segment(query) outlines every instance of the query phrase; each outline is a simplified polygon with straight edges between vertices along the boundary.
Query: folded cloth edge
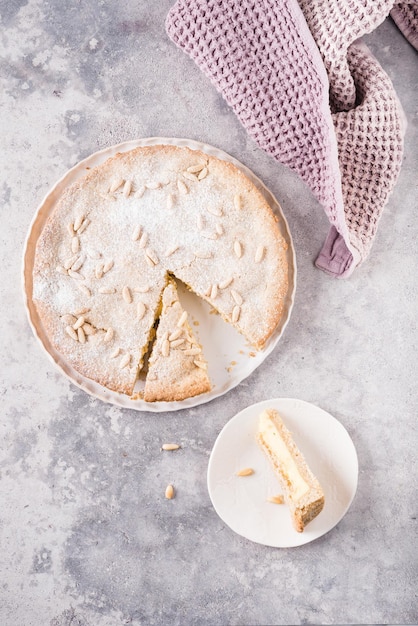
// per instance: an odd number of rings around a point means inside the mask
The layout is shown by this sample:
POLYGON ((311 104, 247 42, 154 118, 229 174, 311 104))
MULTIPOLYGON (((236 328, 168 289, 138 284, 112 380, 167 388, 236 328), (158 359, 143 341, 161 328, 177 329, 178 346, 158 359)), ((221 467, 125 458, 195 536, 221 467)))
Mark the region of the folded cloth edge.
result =
POLYGON ((410 44, 418 51, 418 2, 415 0, 415 2, 397 2, 393 7, 390 13, 390 16, 398 28, 410 44))
POLYGON ((353 253, 349 250, 344 239, 333 225, 331 227, 322 248, 315 262, 315 266, 331 276, 338 278, 347 278, 352 274, 360 259, 360 255, 353 249, 353 253))

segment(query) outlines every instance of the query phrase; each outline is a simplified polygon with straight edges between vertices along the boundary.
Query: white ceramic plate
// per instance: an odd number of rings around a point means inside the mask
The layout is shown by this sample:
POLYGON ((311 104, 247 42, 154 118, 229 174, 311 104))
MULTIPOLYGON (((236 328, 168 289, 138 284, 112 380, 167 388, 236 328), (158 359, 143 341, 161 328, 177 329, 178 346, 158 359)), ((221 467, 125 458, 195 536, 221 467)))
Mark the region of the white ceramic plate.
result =
POLYGON ((274 547, 293 547, 303 545, 320 537, 333 528, 347 512, 356 492, 358 476, 358 462, 355 447, 345 428, 333 416, 316 406, 302 400, 278 398, 264 401, 246 408, 230 420, 221 431, 212 450, 208 468, 208 489, 214 508, 223 521, 235 532, 251 541, 274 547), (324 491, 325 503, 323 511, 299 533, 293 528, 287 506, 269 503, 266 498, 282 493, 270 464, 255 440, 259 415, 266 407, 278 410, 311 469, 318 479, 324 491), (246 477, 237 477, 236 472, 248 466, 255 470, 253 475, 246 477))
MULTIPOLYGON (((296 264, 293 244, 286 220, 277 201, 260 180, 247 168, 235 159, 217 148, 187 139, 157 138, 136 140, 113 146, 92 155, 79 163, 65 174, 56 184, 39 206, 31 225, 25 247, 23 274, 25 302, 29 320, 32 330, 49 357, 71 381, 88 393, 102 400, 122 407, 153 412, 178 410, 205 403, 225 393, 237 385, 254 371, 274 349, 283 333, 291 313, 296 285, 296 264), (213 314, 211 307, 185 289, 180 289, 180 299, 187 309, 192 320, 194 331, 203 347, 204 354, 209 364, 209 374, 213 383, 212 392, 179 402, 163 402, 147 403, 140 399, 133 400, 126 395, 113 392, 80 375, 51 345, 43 328, 32 300, 32 275, 36 243, 45 223, 65 188, 86 174, 88 170, 99 165, 116 153, 128 151, 137 147, 158 144, 168 144, 189 147, 231 162, 241 169, 253 182, 263 194, 279 219, 279 227, 288 245, 289 287, 283 319, 262 351, 255 351, 240 334, 218 316, 213 314)), ((145 383, 139 381, 135 391, 139 391, 145 383)))

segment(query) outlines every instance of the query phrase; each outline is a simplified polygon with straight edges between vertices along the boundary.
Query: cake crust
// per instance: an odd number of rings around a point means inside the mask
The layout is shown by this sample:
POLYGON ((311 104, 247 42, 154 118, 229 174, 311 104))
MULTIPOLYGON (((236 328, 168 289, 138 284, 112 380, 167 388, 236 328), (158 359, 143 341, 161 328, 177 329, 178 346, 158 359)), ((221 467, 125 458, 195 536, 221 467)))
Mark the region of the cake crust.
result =
POLYGON ((32 298, 49 341, 77 372, 114 391, 132 394, 169 275, 177 276, 196 294, 207 301, 256 348, 261 349, 274 331, 282 316, 288 287, 287 245, 280 233, 275 216, 259 191, 241 171, 230 163, 188 148, 161 145, 139 148, 116 155, 90 171, 80 180, 65 189, 38 238, 34 261, 32 298))

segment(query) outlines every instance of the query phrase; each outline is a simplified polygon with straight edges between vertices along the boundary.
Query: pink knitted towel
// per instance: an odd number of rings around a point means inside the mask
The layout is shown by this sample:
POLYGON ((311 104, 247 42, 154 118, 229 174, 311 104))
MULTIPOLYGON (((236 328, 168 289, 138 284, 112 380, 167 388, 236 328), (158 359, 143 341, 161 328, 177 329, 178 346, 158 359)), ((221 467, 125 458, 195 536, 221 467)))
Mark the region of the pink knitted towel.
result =
POLYGON ((167 32, 174 42, 191 56, 231 106, 248 132, 264 150, 299 174, 323 206, 331 224, 331 229, 316 262, 317 266, 335 277, 347 277, 368 255, 382 210, 395 184, 401 166, 403 146, 403 115, 390 80, 365 46, 354 40, 373 29, 388 15, 394 0, 301 0, 299 4, 296 0, 178 0, 169 13, 166 23, 167 32))

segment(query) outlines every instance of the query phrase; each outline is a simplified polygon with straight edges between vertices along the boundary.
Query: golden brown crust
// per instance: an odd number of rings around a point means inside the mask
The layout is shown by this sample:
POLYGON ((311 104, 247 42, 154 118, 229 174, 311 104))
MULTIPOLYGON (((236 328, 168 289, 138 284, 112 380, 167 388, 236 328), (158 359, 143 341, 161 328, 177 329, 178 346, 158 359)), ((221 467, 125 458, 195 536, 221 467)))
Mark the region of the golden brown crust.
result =
POLYGON ((194 150, 172 146, 151 146, 118 154, 92 170, 64 191, 38 239, 33 270, 33 301, 51 344, 77 372, 115 391, 131 394, 158 310, 159 302, 169 274, 175 275, 214 307, 226 321, 233 325, 257 348, 262 348, 282 318, 288 283, 286 244, 278 228, 274 214, 258 190, 241 171, 231 164, 194 150), (64 316, 71 314, 78 320, 82 309, 88 309, 85 322, 95 330, 81 342, 67 334, 64 316))

